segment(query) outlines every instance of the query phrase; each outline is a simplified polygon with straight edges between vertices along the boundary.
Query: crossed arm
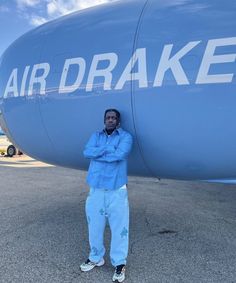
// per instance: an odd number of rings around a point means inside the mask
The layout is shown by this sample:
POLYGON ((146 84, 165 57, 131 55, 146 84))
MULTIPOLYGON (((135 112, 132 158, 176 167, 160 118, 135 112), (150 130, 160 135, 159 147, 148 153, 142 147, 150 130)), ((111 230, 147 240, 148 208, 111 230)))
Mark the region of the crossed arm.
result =
POLYGON ((129 134, 125 134, 121 139, 119 143, 118 147, 111 145, 96 146, 97 137, 96 133, 91 136, 91 137, 86 145, 84 152, 84 156, 87 158, 97 160, 95 161, 108 162, 114 162, 124 160, 126 159, 132 147, 132 136, 129 134))

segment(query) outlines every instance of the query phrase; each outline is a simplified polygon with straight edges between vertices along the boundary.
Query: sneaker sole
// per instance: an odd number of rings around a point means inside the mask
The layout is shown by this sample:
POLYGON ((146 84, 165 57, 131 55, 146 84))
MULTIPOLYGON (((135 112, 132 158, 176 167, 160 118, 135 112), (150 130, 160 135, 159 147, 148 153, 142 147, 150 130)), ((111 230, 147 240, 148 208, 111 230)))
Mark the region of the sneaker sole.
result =
POLYGON ((80 267, 80 268, 82 272, 86 272, 90 271, 96 267, 100 267, 104 265, 105 263, 104 258, 102 261, 98 263, 93 266, 90 266, 92 267, 85 269, 87 268, 84 269, 80 267))
POLYGON ((95 265, 96 266, 98 266, 99 267, 104 265, 105 264, 105 260, 103 258, 103 260, 95 265))
POLYGON ((123 282, 124 282, 125 279, 121 280, 116 279, 111 281, 116 282, 122 283, 123 282))
POLYGON ((117 282, 116 281, 120 283, 122 283, 125 279, 125 277, 121 279, 112 279, 113 282, 117 282))

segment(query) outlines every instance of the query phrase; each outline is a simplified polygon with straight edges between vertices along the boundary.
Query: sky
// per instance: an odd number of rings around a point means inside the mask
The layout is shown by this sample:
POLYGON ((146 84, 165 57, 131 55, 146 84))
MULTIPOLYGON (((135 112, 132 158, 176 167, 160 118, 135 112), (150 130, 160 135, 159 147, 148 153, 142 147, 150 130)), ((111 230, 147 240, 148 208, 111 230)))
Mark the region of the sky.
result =
POLYGON ((11 43, 21 35, 39 25, 56 18, 69 13, 82 9, 116 0, 0 0, 0 56, 11 43))

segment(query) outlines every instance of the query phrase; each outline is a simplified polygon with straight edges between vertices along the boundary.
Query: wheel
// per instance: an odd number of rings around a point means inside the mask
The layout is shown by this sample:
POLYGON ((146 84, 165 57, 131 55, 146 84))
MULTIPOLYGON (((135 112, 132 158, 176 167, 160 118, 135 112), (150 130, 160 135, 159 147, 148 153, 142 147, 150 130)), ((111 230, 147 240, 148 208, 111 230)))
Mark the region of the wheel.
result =
POLYGON ((11 157, 16 154, 16 149, 14 145, 9 145, 7 149, 7 155, 11 157))

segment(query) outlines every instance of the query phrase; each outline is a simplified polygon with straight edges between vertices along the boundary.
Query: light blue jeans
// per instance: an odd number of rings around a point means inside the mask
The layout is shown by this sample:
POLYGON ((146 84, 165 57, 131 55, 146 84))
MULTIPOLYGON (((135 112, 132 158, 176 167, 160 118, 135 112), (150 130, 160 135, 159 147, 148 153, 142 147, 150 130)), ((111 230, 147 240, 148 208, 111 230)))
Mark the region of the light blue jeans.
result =
POLYGON ((126 264, 126 260, 128 253, 129 227, 129 206, 126 185, 116 190, 98 189, 90 188, 90 192, 86 201, 86 213, 88 225, 90 250, 89 259, 93 262, 99 262, 103 257, 105 253, 105 249, 103 241, 104 237, 104 231, 107 219, 109 224, 111 232, 110 257, 112 265, 115 266, 122 264, 126 264))

